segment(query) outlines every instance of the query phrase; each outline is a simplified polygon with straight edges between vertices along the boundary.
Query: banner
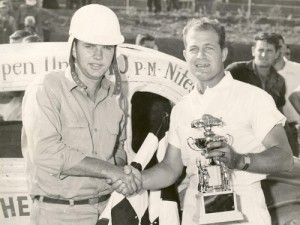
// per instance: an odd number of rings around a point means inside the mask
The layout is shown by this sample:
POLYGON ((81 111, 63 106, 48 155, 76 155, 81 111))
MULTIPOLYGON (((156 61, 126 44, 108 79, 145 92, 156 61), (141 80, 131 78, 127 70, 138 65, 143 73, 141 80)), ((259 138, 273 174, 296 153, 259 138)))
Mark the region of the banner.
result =
MULTIPOLYGON (((26 87, 35 77, 53 70, 65 69, 68 65, 69 50, 67 42, 51 42, 47 43, 31 43, 9 44, 0 45, 0 50, 3 54, 0 57, 0 91, 24 90, 26 87)), ((124 44, 117 47, 117 58, 123 82, 143 82, 154 83, 167 86, 180 95, 190 92, 194 87, 194 79, 188 72, 185 62, 177 58, 158 51, 130 44, 124 44)), ((110 76, 113 80, 112 71, 107 71, 110 76)))

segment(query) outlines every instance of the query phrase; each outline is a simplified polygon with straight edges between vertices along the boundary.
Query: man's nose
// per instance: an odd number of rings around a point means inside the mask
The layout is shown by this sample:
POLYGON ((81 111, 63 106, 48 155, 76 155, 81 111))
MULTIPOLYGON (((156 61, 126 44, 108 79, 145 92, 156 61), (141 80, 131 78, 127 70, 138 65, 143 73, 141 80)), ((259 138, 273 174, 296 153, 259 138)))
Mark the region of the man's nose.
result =
POLYGON ((197 58, 201 58, 206 55, 205 50, 203 49, 199 49, 197 56, 197 58))
POLYGON ((262 51, 261 54, 262 57, 265 57, 266 56, 266 52, 264 51, 262 51))
POLYGON ((97 59, 102 59, 103 57, 102 47, 98 46, 95 48, 94 54, 94 58, 97 59))

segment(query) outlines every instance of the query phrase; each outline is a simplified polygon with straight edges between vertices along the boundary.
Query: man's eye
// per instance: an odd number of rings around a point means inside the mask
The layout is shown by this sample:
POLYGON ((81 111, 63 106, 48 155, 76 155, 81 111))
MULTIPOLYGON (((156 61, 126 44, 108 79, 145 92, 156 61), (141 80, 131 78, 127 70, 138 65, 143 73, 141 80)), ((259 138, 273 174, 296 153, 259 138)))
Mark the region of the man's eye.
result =
POLYGON ((192 48, 188 50, 190 51, 188 52, 195 53, 198 51, 197 48, 192 48))
POLYGON ((94 45, 86 45, 85 47, 89 49, 95 48, 94 47, 94 45))
POLYGON ((115 47, 111 45, 107 45, 103 47, 108 50, 111 50, 115 47))

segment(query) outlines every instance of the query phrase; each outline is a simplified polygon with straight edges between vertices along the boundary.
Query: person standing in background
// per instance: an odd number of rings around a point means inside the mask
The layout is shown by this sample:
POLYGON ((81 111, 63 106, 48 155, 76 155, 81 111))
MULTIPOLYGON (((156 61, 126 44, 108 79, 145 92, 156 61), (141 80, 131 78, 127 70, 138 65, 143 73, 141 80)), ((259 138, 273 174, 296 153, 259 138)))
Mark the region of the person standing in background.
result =
POLYGON ((158 50, 158 48, 155 42, 155 37, 149 34, 138 34, 136 38, 136 45, 137 45, 149 48, 156 50, 158 50))
POLYGON ((15 31, 12 35, 9 36, 9 43, 12 44, 18 43, 22 43, 23 39, 28 36, 33 35, 33 33, 25 30, 19 30, 15 31))
POLYGON ((160 13, 161 11, 161 0, 147 0, 147 7, 149 12, 153 12, 153 6, 154 8, 154 13, 160 13))
POLYGON ((293 156, 299 157, 298 128, 300 121, 300 116, 295 109, 289 99, 290 94, 291 96, 292 91, 296 89, 300 84, 300 64, 298 63, 287 60, 284 55, 286 50, 285 42, 283 36, 277 33, 277 35, 279 42, 279 53, 273 65, 277 72, 285 79, 286 87, 286 102, 283 108, 283 114, 286 116, 287 120, 285 127, 286 132, 289 140, 290 145, 293 151, 293 156))
POLYGON ((16 22, 13 16, 9 15, 9 6, 7 2, 8 1, 0 1, 0 44, 10 43, 9 42, 9 36, 17 30, 16 22))
POLYGON ((43 41, 44 39, 43 29, 42 22, 42 15, 41 10, 37 5, 37 0, 26 0, 25 4, 20 5, 19 13, 18 14, 17 19, 17 23, 18 29, 24 29, 25 27, 25 18, 29 16, 30 16, 34 17, 35 21, 35 33, 36 33, 40 36, 43 41))
POLYGON ((288 60, 292 59, 291 58, 291 49, 289 45, 288 44, 284 45, 286 46, 285 49, 284 53, 284 57, 288 60))
POLYGON ((284 78, 274 69, 273 65, 280 51, 279 48, 279 42, 276 34, 272 33, 267 33, 259 32, 255 37, 255 42, 252 48, 252 54, 255 59, 245 62, 235 62, 227 66, 225 70, 229 71, 234 79, 256 86, 264 90, 272 96, 278 109, 282 112, 282 109, 285 104, 285 99, 286 87, 284 78))

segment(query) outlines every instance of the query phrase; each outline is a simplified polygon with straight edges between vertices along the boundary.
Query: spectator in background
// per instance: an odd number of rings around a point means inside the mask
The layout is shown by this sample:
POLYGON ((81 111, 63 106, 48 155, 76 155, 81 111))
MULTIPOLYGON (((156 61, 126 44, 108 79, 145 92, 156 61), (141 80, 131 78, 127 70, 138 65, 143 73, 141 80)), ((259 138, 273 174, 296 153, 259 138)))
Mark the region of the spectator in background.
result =
POLYGON ((7 2, 8 1, 0 1, 0 44, 9 43, 9 37, 12 33, 16 31, 16 22, 14 18, 10 15, 9 14, 9 6, 7 2))
MULTIPOLYGON (((19 13, 20 7, 20 5, 24 3, 24 0, 7 0, 8 4, 9 2, 10 11, 10 15, 14 17, 16 20, 17 18, 19 13)), ((16 22, 17 24, 17 21, 16 22)))
POLYGON ((32 33, 36 33, 36 22, 34 17, 32 16, 28 16, 25 18, 24 25, 24 30, 25 30, 32 33))
POLYGON ((153 11, 153 5, 155 9, 154 10, 155 13, 160 13, 161 11, 161 0, 147 0, 147 3, 148 11, 151 12, 153 11))
POLYGON ((41 42, 41 41, 40 37, 36 34, 35 34, 28 36, 22 39, 24 40, 21 42, 25 43, 40 42, 41 42))
POLYGON ((252 54, 254 58, 253 60, 245 62, 235 62, 227 66, 226 70, 230 71, 234 79, 240 80, 240 81, 251 84, 260 88, 264 90, 270 94, 273 98, 278 109, 282 112, 282 109, 285 103, 285 95, 286 91, 285 82, 284 78, 279 74, 277 72, 272 66, 279 53, 279 43, 278 39, 276 35, 272 33, 264 33, 260 32, 255 37, 255 42, 252 48, 252 54))
POLYGON ((284 57, 288 60, 292 59, 291 58, 291 50, 290 46, 286 44, 286 47, 284 53, 284 57))
POLYGON ((37 7, 37 0, 26 0, 26 3, 21 5, 17 19, 18 27, 18 29, 24 29, 25 27, 25 18, 29 16, 30 16, 34 17, 35 21, 35 31, 41 38, 43 41, 43 30, 41 17, 41 13, 40 8, 37 7))
POLYGON ((9 39, 9 43, 12 44, 17 43, 21 43, 25 37, 32 35, 34 34, 25 30, 18 30, 16 31, 11 35, 10 35, 9 39))
POLYGON ((138 34, 136 38, 136 45, 138 45, 149 48, 156 50, 158 50, 158 48, 155 42, 155 37, 151 35, 147 34, 138 34))
POLYGON ((177 11, 179 8, 179 4, 178 0, 167 0, 167 11, 173 11, 171 10, 177 11))
POLYGON ((286 89, 286 102, 283 108, 283 114, 287 117, 287 121, 285 125, 285 129, 289 140, 290 145, 293 151, 294 156, 299 156, 299 152, 298 133, 297 128, 300 121, 300 117, 298 113, 290 102, 289 97, 293 90, 295 90, 300 84, 300 64, 298 63, 287 60, 284 56, 286 49, 285 41, 282 35, 278 34, 277 35, 279 43, 278 57, 276 59, 273 66, 281 76, 285 79, 286 89))

